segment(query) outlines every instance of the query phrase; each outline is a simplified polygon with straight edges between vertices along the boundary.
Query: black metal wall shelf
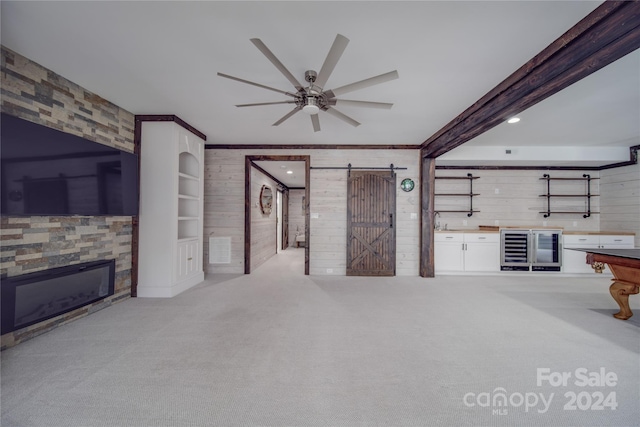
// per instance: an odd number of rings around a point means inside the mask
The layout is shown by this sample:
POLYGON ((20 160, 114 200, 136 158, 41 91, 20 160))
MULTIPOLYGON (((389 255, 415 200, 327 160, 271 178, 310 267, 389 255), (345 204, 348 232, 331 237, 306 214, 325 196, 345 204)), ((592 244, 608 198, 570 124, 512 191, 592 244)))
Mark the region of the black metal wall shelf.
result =
POLYGON ((591 194, 591 181, 599 179, 600 178, 593 178, 588 174, 583 174, 582 178, 553 178, 548 174, 543 174, 543 177, 539 179, 547 181, 547 193, 539 195, 539 197, 546 197, 547 201, 547 210, 539 213, 545 214, 543 215, 546 219, 552 214, 582 214, 583 218, 587 218, 591 216, 591 214, 597 214, 600 212, 591 212, 591 197, 598 197, 599 195, 595 194, 591 194), (551 211, 551 198, 585 198, 586 204, 587 206, 586 211, 581 212, 579 211, 551 211), (551 194, 551 181, 584 181, 586 185, 585 193, 581 194, 551 194))
POLYGON ((442 213, 467 213, 467 216, 470 217, 475 213, 481 212, 473 209, 473 197, 481 195, 477 193, 473 193, 473 180, 481 178, 479 177, 475 177, 470 173, 468 173, 467 176, 436 176, 435 179, 446 180, 469 180, 469 193, 435 193, 434 196, 453 197, 469 197, 469 210, 437 210, 437 212, 442 213))

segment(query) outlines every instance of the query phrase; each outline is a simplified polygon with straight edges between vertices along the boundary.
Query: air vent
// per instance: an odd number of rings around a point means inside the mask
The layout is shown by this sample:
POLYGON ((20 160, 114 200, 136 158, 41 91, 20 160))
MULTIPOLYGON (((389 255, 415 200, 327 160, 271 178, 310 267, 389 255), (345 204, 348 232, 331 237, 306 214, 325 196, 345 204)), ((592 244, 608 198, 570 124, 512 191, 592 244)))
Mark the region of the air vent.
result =
POLYGON ((209 237, 209 264, 231 264, 231 237, 209 237))

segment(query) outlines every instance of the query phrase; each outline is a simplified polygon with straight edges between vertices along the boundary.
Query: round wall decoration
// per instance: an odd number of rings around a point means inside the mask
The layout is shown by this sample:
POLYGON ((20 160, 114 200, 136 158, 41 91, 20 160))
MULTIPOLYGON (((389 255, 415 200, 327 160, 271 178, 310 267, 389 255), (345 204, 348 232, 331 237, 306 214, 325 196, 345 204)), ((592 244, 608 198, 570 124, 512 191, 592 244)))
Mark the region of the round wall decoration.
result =
POLYGON ((402 190, 406 192, 409 192, 413 190, 415 185, 413 180, 407 178, 403 180, 402 179, 401 186, 400 184, 402 190))
POLYGON ((264 215, 270 215, 272 210, 273 194, 271 189, 268 185, 263 185, 261 189, 259 202, 261 210, 264 215))

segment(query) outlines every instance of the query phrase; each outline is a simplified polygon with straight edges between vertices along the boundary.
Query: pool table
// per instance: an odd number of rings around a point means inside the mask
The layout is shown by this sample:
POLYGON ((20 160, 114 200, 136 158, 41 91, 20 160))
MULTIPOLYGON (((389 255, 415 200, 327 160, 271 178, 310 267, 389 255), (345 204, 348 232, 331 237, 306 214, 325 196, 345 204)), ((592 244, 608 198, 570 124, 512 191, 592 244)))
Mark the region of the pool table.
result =
POLYGON ((608 265, 614 277, 613 282, 610 287, 610 292, 613 298, 620 307, 620 311, 612 316, 618 319, 626 320, 633 316, 628 300, 629 296, 640 292, 640 248, 630 249, 586 249, 576 248, 575 250, 586 252, 586 262, 591 265, 596 273, 601 273, 605 263, 608 265))

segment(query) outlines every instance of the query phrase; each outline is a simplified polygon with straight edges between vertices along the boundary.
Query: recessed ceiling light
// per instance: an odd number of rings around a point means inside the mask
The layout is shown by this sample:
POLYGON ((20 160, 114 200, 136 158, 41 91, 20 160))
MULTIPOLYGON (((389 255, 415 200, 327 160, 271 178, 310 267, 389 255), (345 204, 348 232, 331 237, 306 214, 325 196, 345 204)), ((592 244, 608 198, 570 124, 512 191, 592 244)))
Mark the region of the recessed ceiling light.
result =
POLYGON ((294 173, 290 170, 289 170, 285 173, 289 174, 293 174, 294 173))
POLYGON ((513 117, 507 120, 509 121, 506 121, 510 124, 516 123, 520 121, 520 118, 516 117, 513 117))

